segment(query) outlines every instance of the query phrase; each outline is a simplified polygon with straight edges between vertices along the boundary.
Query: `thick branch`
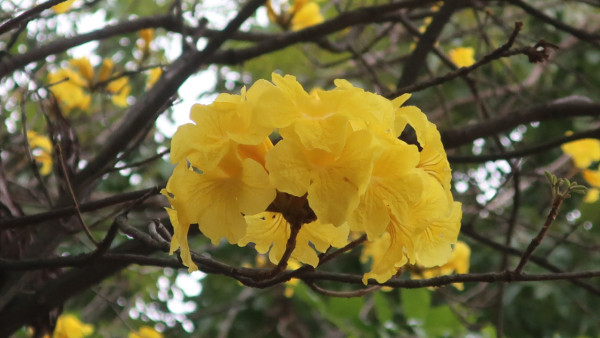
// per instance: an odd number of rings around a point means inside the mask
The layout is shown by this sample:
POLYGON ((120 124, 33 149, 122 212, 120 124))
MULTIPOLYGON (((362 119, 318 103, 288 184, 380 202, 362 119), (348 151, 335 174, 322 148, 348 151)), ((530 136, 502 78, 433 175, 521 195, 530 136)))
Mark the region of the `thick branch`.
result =
POLYGON ((442 141, 445 147, 449 149, 454 148, 470 143, 476 139, 489 136, 496 133, 509 130, 521 124, 540 121, 586 116, 596 116, 600 115, 600 103, 590 101, 586 99, 576 98, 568 98, 558 100, 523 110, 514 112, 487 120, 458 129, 441 131, 442 141))

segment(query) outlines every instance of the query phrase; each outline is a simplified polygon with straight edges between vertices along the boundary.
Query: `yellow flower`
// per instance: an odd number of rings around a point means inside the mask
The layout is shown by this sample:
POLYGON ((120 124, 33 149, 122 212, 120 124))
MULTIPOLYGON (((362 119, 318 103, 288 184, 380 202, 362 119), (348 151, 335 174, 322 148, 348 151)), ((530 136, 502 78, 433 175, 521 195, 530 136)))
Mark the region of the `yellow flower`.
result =
POLYGON ((53 336, 53 338, 82 338, 90 335, 95 331, 92 325, 81 322, 78 318, 73 315, 69 314, 63 314, 58 318, 53 336))
POLYGON ((587 203, 592 203, 597 202, 600 196, 600 189, 596 188, 590 188, 586 194, 586 195, 584 198, 584 202, 587 203))
POLYGON ((154 85, 158 80, 162 74, 162 70, 160 67, 151 68, 148 74, 145 87, 146 89, 147 90, 153 87, 154 85))
POLYGON ((590 170, 586 169, 582 171, 582 175, 586 182, 594 188, 589 188, 584 198, 584 202, 589 203, 594 203, 599 199, 600 191, 598 188, 600 188, 600 168, 596 170, 590 170))
POLYGON ((69 65, 74 68, 86 79, 88 84, 93 82, 94 76, 94 74, 92 66, 89 60, 89 59, 82 57, 83 58, 73 59, 69 60, 69 65))
POLYGON ((260 95, 261 90, 259 82, 246 92, 242 91, 241 95, 220 94, 211 105, 193 105, 190 116, 194 123, 186 124, 179 127, 172 140, 170 159, 172 164, 187 160, 196 168, 204 171, 213 169, 225 155, 232 143, 250 145, 264 145, 255 149, 261 152, 251 156, 260 163, 264 163, 264 155, 267 150, 265 140, 271 132, 272 128, 261 126, 254 122, 252 111, 253 106, 260 95))
POLYGON ((53 148, 51 140, 47 136, 40 135, 33 131, 28 131, 27 134, 29 145, 32 150, 33 157, 36 162, 42 165, 40 169, 40 175, 48 175, 52 170, 52 165, 53 161, 52 156, 52 148, 53 148))
POLYGON ((123 76, 109 83, 106 88, 110 93, 114 94, 111 99, 114 104, 120 107, 127 107, 127 99, 131 90, 129 83, 129 79, 123 76))
POLYGON ((414 264, 418 262, 426 266, 441 265, 449 260, 451 252, 451 244, 455 244, 460 228, 461 211, 459 202, 448 202, 449 195, 434 178, 422 172, 419 176, 423 185, 420 198, 391 206, 388 211, 390 219, 383 236, 390 236, 389 240, 380 245, 386 245, 385 254, 374 261, 371 271, 363 276, 363 281, 366 285, 369 278, 374 278, 379 282, 383 282, 394 276, 396 268, 408 263, 414 264))
MULTIPOLYGON (((593 162, 600 160, 600 140, 596 139, 582 139, 566 143, 561 146, 562 151, 573 159, 574 163, 577 168, 585 169, 589 167, 593 162)), ((569 135, 573 133, 569 132, 566 134, 569 135)))
POLYGON ((344 147, 338 155, 319 149, 307 150, 299 141, 293 137, 281 140, 266 156, 266 167, 269 172, 269 178, 278 191, 301 197, 308 193, 308 203, 320 221, 338 226, 344 224, 352 211, 358 206, 360 199, 366 188, 372 171, 374 159, 378 152, 372 140, 371 134, 364 130, 350 133, 345 141, 344 147))
MULTIPOLYGON (((455 272, 458 274, 464 274, 469 272, 470 260, 470 255, 471 251, 469 246, 464 242, 458 241, 455 245, 449 260, 448 262, 440 266, 422 269, 417 273, 412 274, 412 279, 420 279, 422 278, 427 279, 450 274, 455 272)), ((463 283, 452 283, 459 291, 464 289, 463 283)))
POLYGON ((280 8, 278 13, 274 10, 270 1, 267 1, 265 4, 270 21, 277 24, 285 30, 291 29, 294 30, 300 30, 304 28, 322 23, 324 19, 320 12, 320 7, 316 2, 305 0, 295 0, 291 8, 287 11, 280 8))
POLYGON ((600 170, 591 170, 585 169, 587 170, 583 170, 582 174, 583 178, 587 181, 587 183, 594 187, 599 188, 600 188, 600 170))
POLYGON ((67 0, 63 2, 51 7, 54 12, 58 14, 61 14, 66 12, 71 7, 75 0, 67 0))
POLYGON ((87 88, 88 84, 80 75, 79 73, 67 68, 50 73, 47 80, 51 83, 50 90, 62 105, 67 112, 75 108, 88 111, 91 100, 91 96, 83 88, 87 88))
POLYGON ((129 333, 128 338, 161 338, 164 336, 159 332, 154 329, 154 328, 147 326, 142 326, 138 331, 129 333))
MULTIPOLYGON (((283 255, 290 235, 290 224, 286 221, 281 213, 271 212, 264 212, 254 215, 245 217, 248 225, 247 232, 237 245, 244 246, 251 242, 255 243, 255 249, 262 254, 269 252, 269 259, 273 264, 277 264, 283 255)), ((308 264, 314 267, 318 265, 319 258, 315 250, 319 252, 324 252, 331 246, 340 248, 347 244, 349 229, 347 225, 336 227, 330 224, 322 224, 318 219, 314 222, 303 224, 300 229, 296 239, 296 245, 292 253, 291 257, 300 262, 308 264)))
POLYGON ((291 230, 290 222, 300 226, 292 258, 313 266, 318 266, 318 252, 347 244, 349 230, 367 234, 368 240, 378 246, 370 272, 364 275, 363 281, 373 278, 380 282, 386 281, 404 264, 418 262, 426 267, 445 264, 449 259, 460 228, 461 205, 453 200, 450 190, 450 169, 438 130, 417 107, 403 106, 410 95, 403 95, 391 101, 353 86, 347 80, 336 80, 334 89, 305 91, 295 77, 273 74, 271 82, 260 80, 239 95, 221 94, 211 105, 194 105, 190 115, 193 122, 179 127, 172 140, 171 162, 177 165, 164 192, 173 207, 167 209, 175 230, 171 246, 171 253, 180 248, 182 261, 193 271, 194 267, 187 241, 187 233, 191 224, 198 224, 202 232, 215 244, 224 238, 243 247, 252 241, 260 254, 269 253, 269 259, 276 265, 285 251, 291 230), (397 138, 409 124, 416 133, 418 146, 405 143, 397 138), (274 147, 268 137, 275 130, 281 138, 274 147))
MULTIPOLYGON (((97 83, 105 81, 110 78, 114 65, 110 59, 104 59, 95 80, 94 70, 90 62, 87 58, 79 58, 68 61, 71 68, 65 68, 49 74, 50 89, 59 101, 67 114, 73 109, 78 108, 88 112, 91 101, 91 96, 89 91, 95 89, 97 83)), ((113 94, 111 98, 113 103, 119 107, 123 107, 127 106, 127 99, 130 93, 129 79, 126 77, 121 77, 107 84, 106 88, 109 93, 113 94)))
POLYGON ((155 32, 153 28, 146 28, 148 29, 143 29, 138 32, 139 35, 141 39, 141 43, 139 45, 141 50, 145 53, 147 53, 150 47, 150 44, 154 38, 155 34, 155 32))
POLYGON ((408 123, 415 131, 417 136, 417 140, 421 149, 418 167, 423 169, 437 180, 448 192, 450 191, 451 171, 445 150, 441 141, 441 137, 439 132, 434 124, 428 121, 426 115, 418 108, 414 106, 406 106, 396 109, 396 129, 398 137, 408 123))
POLYGON ((314 2, 310 1, 303 1, 295 0, 294 5, 291 12, 293 14, 291 24, 291 29, 295 31, 300 30, 304 28, 322 23, 324 19, 320 12, 320 8, 318 4, 314 2), (297 6, 297 3, 302 3, 302 6, 297 6))
POLYGON ((175 208, 176 217, 173 217, 174 211, 169 212, 175 231, 174 240, 171 244, 171 253, 181 247, 182 259, 191 272, 196 269, 189 255, 189 249, 187 243, 187 232, 191 224, 197 224, 204 235, 212 240, 212 244, 218 244, 222 238, 226 238, 231 244, 236 243, 246 234, 246 224, 243 215, 255 214, 264 211, 275 197, 275 191, 269 183, 267 173, 262 165, 251 158, 244 157, 248 152, 240 152, 239 146, 231 146, 227 153, 216 167, 210 170, 200 173, 192 168, 188 168, 185 163, 178 164, 168 182, 166 190, 175 197, 171 199, 171 205, 175 208))
POLYGON ((113 70, 114 66, 114 64, 112 60, 108 58, 104 58, 102 64, 98 73, 98 82, 103 82, 107 80, 110 76, 113 70))
POLYGON ((453 63, 455 63, 457 67, 469 67, 475 63, 474 56, 474 49, 470 47, 458 47, 449 51, 449 57, 453 63))

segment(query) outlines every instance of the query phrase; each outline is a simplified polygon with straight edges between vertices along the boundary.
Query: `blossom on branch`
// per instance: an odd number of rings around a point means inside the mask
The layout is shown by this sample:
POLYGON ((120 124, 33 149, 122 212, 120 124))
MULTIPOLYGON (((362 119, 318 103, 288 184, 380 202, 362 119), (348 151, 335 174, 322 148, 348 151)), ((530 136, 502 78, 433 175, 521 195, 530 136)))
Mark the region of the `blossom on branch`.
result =
POLYGON ((42 175, 48 175, 52 170, 52 148, 53 148, 51 140, 47 137, 39 134, 34 131, 27 131, 27 135, 28 141, 34 160, 39 164, 41 164, 40 173, 42 175))
POLYGON ((279 25, 283 30, 300 30, 304 28, 322 23, 324 19, 320 12, 320 7, 316 2, 307 0, 294 0, 293 4, 290 8, 286 10, 280 7, 278 12, 273 7, 271 1, 267 1, 265 4, 270 21, 279 25))
POLYGON ((450 190, 450 169, 438 130, 417 107, 402 106, 411 95, 404 95, 392 101, 354 86, 345 80, 335 80, 335 89, 306 92, 294 77, 273 74, 271 82, 260 80, 239 95, 221 94, 211 105, 195 105, 191 112, 192 123, 180 126, 172 140, 171 161, 176 167, 164 192, 173 207, 167 209, 175 232, 171 245, 171 253, 180 248, 183 262, 192 270, 196 269, 187 241, 188 228, 194 224, 216 245, 223 239, 241 246, 253 242, 257 251, 262 254, 269 252, 269 259, 277 265, 288 249, 292 259, 316 267, 320 262, 316 252, 325 252, 330 247, 342 247, 348 243, 349 230, 366 234, 371 244, 377 243, 381 255, 373 256, 372 269, 362 280, 366 283, 370 277, 385 283, 403 264, 420 264, 426 267, 444 265, 450 257, 460 228, 461 205, 453 200, 450 190), (416 144, 409 144, 398 138, 410 126, 416 133, 416 144), (278 141, 274 146, 269 137, 273 132, 278 141))
POLYGON ((470 47, 457 47, 457 48, 450 50, 448 54, 452 62, 458 67, 469 67, 475 63, 474 54, 474 49, 470 47))

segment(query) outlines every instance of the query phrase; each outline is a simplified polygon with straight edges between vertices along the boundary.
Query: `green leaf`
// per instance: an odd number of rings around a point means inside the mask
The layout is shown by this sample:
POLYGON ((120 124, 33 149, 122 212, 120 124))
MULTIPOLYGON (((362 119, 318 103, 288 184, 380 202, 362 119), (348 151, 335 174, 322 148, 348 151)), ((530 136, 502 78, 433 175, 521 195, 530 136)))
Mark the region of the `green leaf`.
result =
POLYGON ((439 336, 457 336, 463 328, 462 324, 456 317, 450 308, 446 305, 431 308, 427 314, 423 328, 427 334, 428 337, 439 336))
POLYGON ((430 291, 424 288, 418 289, 401 289, 401 299, 404 315, 406 319, 417 319, 423 322, 428 314, 430 308, 431 298, 430 291))
POLYGON ((385 295, 382 291, 378 291, 373 294, 373 300, 377 318, 381 324, 392 321, 393 313, 391 309, 388 301, 385 295))
POLYGON ((342 318, 352 319, 358 317, 361 310, 364 302, 362 298, 356 297, 354 298, 330 298, 328 309, 331 314, 337 317, 342 318))

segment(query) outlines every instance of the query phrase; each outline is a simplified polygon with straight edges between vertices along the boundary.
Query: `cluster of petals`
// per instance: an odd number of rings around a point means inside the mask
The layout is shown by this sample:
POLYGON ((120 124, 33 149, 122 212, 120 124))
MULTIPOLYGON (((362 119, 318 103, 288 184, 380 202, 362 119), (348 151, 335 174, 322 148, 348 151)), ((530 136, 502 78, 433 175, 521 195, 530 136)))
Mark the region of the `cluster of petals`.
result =
POLYGON ((116 77, 113 71, 114 63, 108 58, 104 59, 97 72, 95 72, 88 58, 83 57, 69 60, 69 66, 55 71, 48 75, 48 81, 51 85, 50 90, 57 99, 66 113, 74 109, 78 109, 84 111, 89 111, 92 97, 90 93, 102 86, 111 97, 112 102, 119 107, 127 107, 127 99, 131 91, 128 78, 123 76, 116 77))
POLYGON ((193 262, 187 240, 190 225, 197 224, 201 232, 217 245, 223 238, 242 247, 252 242, 259 253, 268 253, 271 261, 276 264, 282 257, 294 225, 300 226, 291 258, 305 264, 318 265, 318 252, 346 245, 351 232, 366 234, 369 243, 377 243, 381 255, 373 256, 370 272, 365 274, 364 281, 373 278, 380 282, 388 281, 404 263, 419 264, 426 267, 441 266, 447 262, 457 239, 462 215, 460 203, 454 201, 450 192, 450 169, 438 130, 416 106, 403 106, 410 94, 391 100, 355 87, 345 80, 335 80, 335 89, 306 92, 294 76, 273 74, 272 81, 260 80, 239 95, 221 94, 211 105, 194 105, 190 116, 193 122, 179 127, 172 140, 171 160, 176 166, 164 192, 172 206, 167 209, 175 230, 170 252, 180 249, 183 262, 192 270, 197 268, 193 262), (416 144, 409 144, 398 138, 406 128, 416 133, 416 144))

